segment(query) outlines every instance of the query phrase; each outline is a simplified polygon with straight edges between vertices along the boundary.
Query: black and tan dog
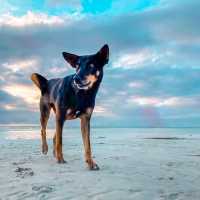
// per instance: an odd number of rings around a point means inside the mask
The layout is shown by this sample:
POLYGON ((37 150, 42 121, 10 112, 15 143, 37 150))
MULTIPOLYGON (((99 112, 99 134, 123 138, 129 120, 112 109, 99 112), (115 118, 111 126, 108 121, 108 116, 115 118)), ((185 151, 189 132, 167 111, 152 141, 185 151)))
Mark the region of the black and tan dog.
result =
POLYGON ((104 45, 96 54, 84 56, 80 56, 64 52, 63 51, 63 56, 68 63, 74 68, 76 69, 76 73, 72 75, 67 76, 63 78, 52 79, 48 80, 42 76, 34 72, 31 77, 32 80, 41 91, 40 105, 41 119, 40 117, 41 123, 42 151, 46 155, 48 151, 48 147, 46 139, 46 129, 51 109, 52 108, 55 114, 56 118, 56 132, 53 141, 54 146, 53 153, 59 163, 65 163, 63 156, 62 149, 62 131, 65 120, 69 120, 79 118, 81 119, 81 128, 82 136, 85 152, 85 159, 90 169, 97 170, 99 169, 98 165, 93 161, 92 157, 90 141, 90 121, 91 117, 95 104, 95 98, 99 87, 103 77, 103 66, 108 63, 109 55, 109 49, 108 45, 104 45))

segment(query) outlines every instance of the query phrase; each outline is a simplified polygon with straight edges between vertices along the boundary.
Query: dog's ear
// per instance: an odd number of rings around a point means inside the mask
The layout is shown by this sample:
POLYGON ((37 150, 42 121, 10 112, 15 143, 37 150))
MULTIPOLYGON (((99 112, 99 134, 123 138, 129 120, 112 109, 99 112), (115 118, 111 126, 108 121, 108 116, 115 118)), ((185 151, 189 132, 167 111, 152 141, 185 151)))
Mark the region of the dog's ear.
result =
POLYGON ((97 55, 99 61, 104 65, 108 63, 109 59, 109 47, 106 43, 97 53, 96 55, 97 55))
POLYGON ((74 68, 76 68, 77 63, 79 58, 79 56, 77 56, 77 55, 65 52, 62 52, 62 54, 65 60, 74 68))

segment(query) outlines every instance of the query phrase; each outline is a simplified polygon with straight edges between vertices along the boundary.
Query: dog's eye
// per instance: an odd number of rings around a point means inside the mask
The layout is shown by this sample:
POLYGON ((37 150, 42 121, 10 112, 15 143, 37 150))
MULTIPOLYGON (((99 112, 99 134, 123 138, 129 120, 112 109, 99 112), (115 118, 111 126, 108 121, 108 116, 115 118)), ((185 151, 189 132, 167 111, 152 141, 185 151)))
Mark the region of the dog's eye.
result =
POLYGON ((93 62, 92 64, 91 62, 90 67, 93 68, 94 66, 93 62))

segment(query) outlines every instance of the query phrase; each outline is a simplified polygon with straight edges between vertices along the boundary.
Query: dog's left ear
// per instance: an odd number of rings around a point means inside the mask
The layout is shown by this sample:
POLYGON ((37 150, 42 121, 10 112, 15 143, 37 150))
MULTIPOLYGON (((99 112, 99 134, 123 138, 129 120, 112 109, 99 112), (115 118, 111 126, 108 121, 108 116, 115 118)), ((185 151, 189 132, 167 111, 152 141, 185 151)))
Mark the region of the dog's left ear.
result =
POLYGON ((109 59, 109 47, 106 43, 97 53, 96 55, 97 55, 99 61, 104 65, 108 63, 109 59))
POLYGON ((79 58, 79 56, 77 56, 77 55, 65 52, 62 52, 62 54, 65 60, 74 68, 76 68, 77 63, 79 58))

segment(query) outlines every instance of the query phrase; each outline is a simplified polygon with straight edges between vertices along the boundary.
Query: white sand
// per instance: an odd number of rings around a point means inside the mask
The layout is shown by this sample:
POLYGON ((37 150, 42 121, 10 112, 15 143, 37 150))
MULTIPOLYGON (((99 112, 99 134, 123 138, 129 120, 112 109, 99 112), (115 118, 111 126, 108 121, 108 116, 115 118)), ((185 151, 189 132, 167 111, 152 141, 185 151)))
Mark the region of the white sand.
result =
MULTIPOLYGON (((47 156, 41 154, 40 149, 39 130, 9 130, 1 128, 0 137, 0 144, 1 148, 0 155, 0 199, 22 200, 25 199, 55 199, 59 200, 63 199, 73 199, 82 200, 86 199, 103 200, 117 199, 128 200, 196 200, 200 200, 200 155, 200 139, 198 134, 192 134, 192 131, 179 130, 180 133, 176 134, 176 130, 164 129, 152 129, 148 131, 147 129, 93 129, 92 136, 92 143, 95 159, 101 168, 100 171, 89 171, 84 163, 81 137, 79 129, 64 130, 64 154, 67 164, 57 164, 52 154, 52 139, 49 139, 49 151, 47 156), (161 137, 168 137, 175 136, 182 139, 165 140, 167 139, 144 139, 142 138, 161 137), (22 135, 27 139, 19 139, 22 135), (181 131, 186 132, 182 134, 181 131)), ((53 131, 50 130, 50 138, 53 131)))

